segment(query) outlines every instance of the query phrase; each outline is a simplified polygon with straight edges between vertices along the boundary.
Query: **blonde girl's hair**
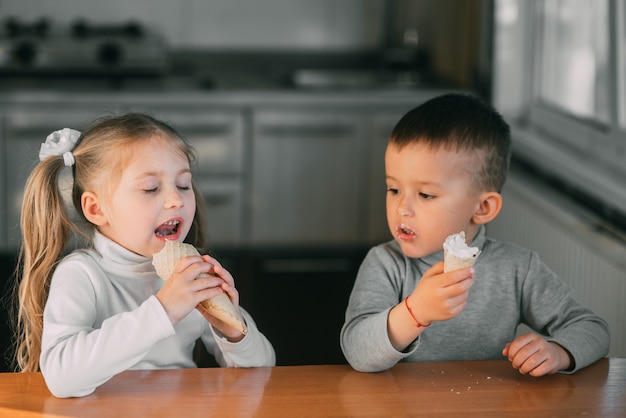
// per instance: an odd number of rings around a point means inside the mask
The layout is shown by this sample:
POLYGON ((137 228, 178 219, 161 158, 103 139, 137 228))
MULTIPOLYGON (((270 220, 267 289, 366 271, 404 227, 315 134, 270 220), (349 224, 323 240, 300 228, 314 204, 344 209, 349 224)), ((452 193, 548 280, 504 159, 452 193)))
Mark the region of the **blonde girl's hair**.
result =
MULTIPOLYGON (((51 277, 58 263, 66 251, 73 233, 80 235, 90 247, 94 228, 82 215, 81 198, 83 192, 94 190, 111 193, 119 182, 123 170, 130 160, 137 146, 156 138, 188 159, 191 167, 196 162, 195 151, 171 126, 146 114, 131 113, 98 119, 84 132, 74 150, 75 165, 71 167, 73 173, 72 202, 79 219, 70 215, 69 202, 64 201, 59 182, 62 171, 65 166, 63 156, 47 157, 34 168, 26 183, 21 218, 22 244, 20 251, 17 272, 19 278, 16 290, 17 310, 15 359, 19 371, 39 371, 39 360, 43 327, 43 312, 47 300, 51 277)), ((196 199, 196 215, 186 241, 201 249, 205 246, 204 209, 201 197, 194 183, 193 188, 196 199)))

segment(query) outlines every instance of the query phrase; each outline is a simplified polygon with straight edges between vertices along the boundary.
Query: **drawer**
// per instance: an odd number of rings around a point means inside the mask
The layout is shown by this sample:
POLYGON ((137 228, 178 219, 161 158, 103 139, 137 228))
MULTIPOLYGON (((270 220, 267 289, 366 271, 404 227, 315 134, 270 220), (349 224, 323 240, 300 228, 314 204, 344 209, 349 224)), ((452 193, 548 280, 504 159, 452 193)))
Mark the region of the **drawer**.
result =
POLYGON ((237 110, 209 109, 201 109, 195 108, 184 111, 178 108, 174 110, 161 110, 154 116, 171 124, 195 149, 197 156, 197 165, 193 171, 199 174, 233 174, 243 172, 244 162, 244 122, 242 112, 237 110))

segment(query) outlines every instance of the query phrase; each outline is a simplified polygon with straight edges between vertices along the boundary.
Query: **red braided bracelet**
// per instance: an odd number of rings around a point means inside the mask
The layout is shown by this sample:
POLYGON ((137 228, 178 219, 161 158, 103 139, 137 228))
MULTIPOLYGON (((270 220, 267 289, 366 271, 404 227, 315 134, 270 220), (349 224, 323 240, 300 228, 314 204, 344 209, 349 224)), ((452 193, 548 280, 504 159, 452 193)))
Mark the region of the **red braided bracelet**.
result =
POLYGON ((408 297, 410 296, 407 296, 404 301, 405 303, 405 305, 409 313, 413 319, 416 325, 416 327, 423 327, 425 328, 431 325, 430 323, 425 325, 420 323, 416 318, 413 313, 408 303, 408 297))

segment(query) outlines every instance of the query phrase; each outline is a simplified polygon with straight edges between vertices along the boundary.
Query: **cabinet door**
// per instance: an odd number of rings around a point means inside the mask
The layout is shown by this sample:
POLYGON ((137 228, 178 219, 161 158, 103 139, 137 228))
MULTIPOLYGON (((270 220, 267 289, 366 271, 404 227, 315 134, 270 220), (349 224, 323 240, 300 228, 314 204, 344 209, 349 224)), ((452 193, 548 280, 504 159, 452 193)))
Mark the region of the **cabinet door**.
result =
POLYGON ((252 198, 251 228, 253 245, 354 245, 362 241, 360 226, 365 220, 363 185, 364 151, 367 147, 367 139, 363 134, 363 121, 360 116, 348 113, 310 110, 295 111, 260 111, 255 115, 253 133, 252 198))
POLYGON ((233 247, 241 243, 242 238, 243 206, 243 190, 242 183, 238 180, 233 179, 227 180, 221 180, 201 177, 195 181, 198 188, 203 197, 206 208, 207 236, 208 236, 208 250, 210 251, 216 248, 233 247))
POLYGON ((196 151, 198 163, 193 172, 202 175, 237 175, 244 170, 244 122, 242 112, 238 109, 203 108, 195 107, 186 109, 179 106, 173 108, 162 107, 149 109, 150 113, 172 125, 180 134, 186 138, 196 151))
POLYGON ((371 131, 371 144, 368 157, 368 165, 369 180, 367 197, 369 210, 368 214, 367 225, 368 234, 367 238, 370 245, 378 244, 393 239, 388 227, 386 215, 386 196, 385 165, 384 161, 386 148, 391 132, 393 128, 402 115, 391 113, 389 114, 377 114, 370 119, 372 124, 371 131))

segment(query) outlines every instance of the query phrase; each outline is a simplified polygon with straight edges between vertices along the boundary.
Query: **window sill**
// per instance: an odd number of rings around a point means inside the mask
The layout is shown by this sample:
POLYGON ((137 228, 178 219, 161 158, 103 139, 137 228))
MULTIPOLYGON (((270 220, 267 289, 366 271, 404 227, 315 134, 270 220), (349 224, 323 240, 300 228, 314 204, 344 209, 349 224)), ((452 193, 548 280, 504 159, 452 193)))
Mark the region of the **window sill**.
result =
POLYGON ((583 206, 593 211, 609 224, 609 228, 617 228, 623 233, 626 229, 626 184, 623 173, 619 173, 606 166, 597 165, 590 162, 588 157, 557 143, 535 131, 522 127, 512 125, 513 149, 513 159, 522 165, 529 171, 551 185, 560 192, 568 195, 573 198, 583 206))

